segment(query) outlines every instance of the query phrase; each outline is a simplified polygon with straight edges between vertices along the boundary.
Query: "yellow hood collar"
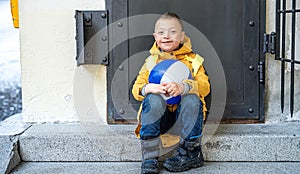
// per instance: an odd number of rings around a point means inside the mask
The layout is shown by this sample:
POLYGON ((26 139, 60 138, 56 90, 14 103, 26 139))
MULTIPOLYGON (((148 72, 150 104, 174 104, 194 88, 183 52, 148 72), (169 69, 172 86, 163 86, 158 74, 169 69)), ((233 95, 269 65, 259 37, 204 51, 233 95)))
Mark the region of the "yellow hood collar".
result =
POLYGON ((165 58, 169 58, 171 57, 175 58, 179 55, 183 54, 187 54, 192 52, 192 47, 191 42, 189 37, 185 36, 184 42, 183 46, 179 49, 171 52, 164 52, 160 51, 160 50, 157 46, 156 42, 155 41, 151 49, 150 50, 150 54, 153 55, 158 55, 164 58, 165 56, 165 58))

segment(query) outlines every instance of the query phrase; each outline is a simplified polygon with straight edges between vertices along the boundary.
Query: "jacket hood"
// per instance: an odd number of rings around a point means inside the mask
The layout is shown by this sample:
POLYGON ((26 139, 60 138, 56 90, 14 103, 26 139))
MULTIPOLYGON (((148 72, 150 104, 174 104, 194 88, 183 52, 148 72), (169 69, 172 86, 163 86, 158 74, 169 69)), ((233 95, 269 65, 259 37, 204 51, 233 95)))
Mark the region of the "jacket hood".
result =
MULTIPOLYGON (((159 49, 159 47, 157 47, 157 43, 155 42, 150 50, 150 54, 153 55, 158 55, 162 58, 164 59, 168 59, 172 58, 175 59, 180 57, 182 57, 178 55, 184 55, 192 52, 192 46, 191 41, 189 37, 185 36, 183 45, 177 50, 171 51, 173 52, 164 52, 159 49)), ((184 56, 182 56, 183 59, 184 56)))

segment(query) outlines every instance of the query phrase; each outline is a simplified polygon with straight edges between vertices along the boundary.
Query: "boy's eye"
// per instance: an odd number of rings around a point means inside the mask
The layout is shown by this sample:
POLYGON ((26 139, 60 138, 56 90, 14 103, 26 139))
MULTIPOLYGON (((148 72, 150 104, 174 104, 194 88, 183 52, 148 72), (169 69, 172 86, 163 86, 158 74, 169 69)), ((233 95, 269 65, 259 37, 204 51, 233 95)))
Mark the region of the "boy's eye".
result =
POLYGON ((159 31, 158 34, 161 35, 163 34, 163 31, 159 31))
POLYGON ((174 30, 170 32, 174 34, 178 32, 174 30))

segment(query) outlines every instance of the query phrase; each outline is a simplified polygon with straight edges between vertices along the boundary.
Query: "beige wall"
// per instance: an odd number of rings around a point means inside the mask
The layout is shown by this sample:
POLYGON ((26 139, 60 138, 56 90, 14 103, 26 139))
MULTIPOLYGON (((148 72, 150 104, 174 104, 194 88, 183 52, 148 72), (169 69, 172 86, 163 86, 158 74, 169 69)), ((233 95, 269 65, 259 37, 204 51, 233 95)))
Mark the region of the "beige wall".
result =
MULTIPOLYGON (((106 67, 99 65, 77 67, 75 59, 76 50, 75 37, 75 20, 74 18, 75 10, 101 10, 105 8, 104 0, 71 0, 67 1, 55 0, 23 0, 19 2, 20 9, 20 28, 21 50, 22 78, 23 96, 23 113, 24 121, 29 122, 55 122, 76 121, 97 122, 106 123, 106 67)), ((285 112, 281 115, 280 106, 280 61, 275 61, 273 55, 267 55, 266 58, 266 116, 267 122, 274 122, 291 120, 289 116, 289 79, 290 71, 287 67, 286 75, 287 79, 286 86, 286 101, 285 112)), ((275 17, 274 9, 275 5, 275 0, 267 0, 267 33, 274 31, 275 27, 274 23, 275 17)), ((299 74, 299 66, 297 66, 296 74, 295 97, 295 112, 294 120, 300 120, 300 101, 298 100, 300 93, 299 74)), ((300 34, 298 31, 297 40, 297 56, 300 56, 300 34)), ((300 19, 297 22, 297 29, 299 32, 300 19)), ((289 39, 290 33, 288 33, 287 39, 289 39)))
POLYGON ((97 121, 105 120, 106 116, 106 107, 99 107, 100 105, 106 106, 106 90, 105 67, 99 66, 77 67, 75 59, 76 52, 75 35, 75 17, 74 19, 75 10, 100 10, 105 9, 105 5, 104 0, 70 0, 66 1, 56 0, 23 0, 19 2, 20 22, 21 63, 22 75, 23 101, 23 113, 24 121, 29 122, 39 122, 76 121, 80 120, 97 121), (98 96, 91 98, 95 99, 98 106, 91 105, 86 98, 90 95, 94 96, 94 89, 100 89, 96 93, 98 96), (93 87, 79 86, 83 83, 90 83, 93 87), (75 94, 74 91, 79 91, 78 88, 85 92, 84 94, 75 94), (102 87, 94 83, 97 74, 97 82, 101 81, 102 87), (78 109, 77 106, 82 104, 84 107, 78 109), (78 99, 76 103, 74 97, 78 99), (94 116, 99 113, 97 117, 94 116))

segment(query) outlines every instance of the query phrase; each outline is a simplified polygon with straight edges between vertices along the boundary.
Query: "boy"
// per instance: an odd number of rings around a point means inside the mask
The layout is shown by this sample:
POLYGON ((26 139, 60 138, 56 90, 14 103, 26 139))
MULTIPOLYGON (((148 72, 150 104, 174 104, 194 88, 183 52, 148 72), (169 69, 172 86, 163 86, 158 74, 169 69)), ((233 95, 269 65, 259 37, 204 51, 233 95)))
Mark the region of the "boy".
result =
POLYGON ((165 13, 156 21, 154 33, 155 42, 150 50, 150 55, 146 60, 138 75, 132 90, 133 95, 136 100, 142 101, 141 110, 141 114, 139 114, 139 125, 136 131, 141 140, 142 156, 142 160, 141 173, 159 173, 158 160, 160 152, 161 135, 170 133, 181 137, 177 149, 177 154, 165 161, 164 166, 168 171, 175 172, 180 172, 188 170, 191 168, 202 166, 204 161, 201 149, 201 141, 203 118, 207 110, 205 104, 204 97, 208 95, 210 91, 210 84, 203 65, 203 58, 192 52, 190 39, 184 33, 181 19, 175 13, 165 13), (165 59, 173 59, 181 61, 189 68, 193 75, 193 80, 189 79, 184 80, 180 83, 173 82, 158 84, 152 84, 148 82, 148 77, 151 70, 156 64, 165 59), (174 96, 182 95, 179 105, 168 105, 160 94, 170 96, 174 96))

